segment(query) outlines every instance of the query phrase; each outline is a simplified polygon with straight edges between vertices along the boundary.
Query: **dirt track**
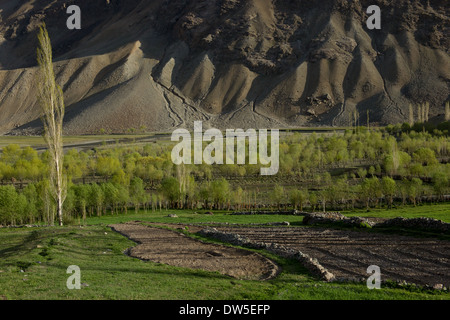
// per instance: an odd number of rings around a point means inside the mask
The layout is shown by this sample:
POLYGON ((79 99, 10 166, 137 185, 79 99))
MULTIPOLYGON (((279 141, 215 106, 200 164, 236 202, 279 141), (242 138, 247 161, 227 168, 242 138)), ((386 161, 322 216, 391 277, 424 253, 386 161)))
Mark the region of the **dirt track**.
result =
POLYGON ((175 266, 212 271, 216 271, 229 276, 240 279, 263 280, 269 279, 277 275, 280 269, 274 262, 256 253, 250 251, 228 247, 220 245, 205 243, 195 240, 175 231, 142 225, 142 224, 135 222, 130 223, 111 225, 112 229, 126 236, 132 240, 138 243, 138 245, 129 249, 128 254, 133 257, 158 263, 162 263, 175 266))
POLYGON ((450 287, 450 242, 446 241, 427 238, 415 238, 411 237, 329 229, 303 228, 229 228, 217 227, 222 231, 238 234, 258 242, 274 243, 299 250, 318 260, 321 265, 335 275, 337 279, 359 279, 368 277, 366 270, 371 265, 376 265, 380 267, 382 275, 382 280, 398 280, 421 285, 431 285, 442 284, 446 287, 450 287))

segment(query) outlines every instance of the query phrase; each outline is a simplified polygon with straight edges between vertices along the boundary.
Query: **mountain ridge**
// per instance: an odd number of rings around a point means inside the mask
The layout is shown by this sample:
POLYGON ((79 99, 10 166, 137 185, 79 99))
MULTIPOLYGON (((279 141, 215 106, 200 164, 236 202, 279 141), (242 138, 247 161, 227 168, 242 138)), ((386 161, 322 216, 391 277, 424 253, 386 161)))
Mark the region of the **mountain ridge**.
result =
POLYGON ((305 126, 349 126, 357 110, 361 124, 367 122, 367 113, 373 125, 408 122, 409 104, 430 103, 430 118, 438 117, 444 112, 444 103, 450 98, 450 8, 444 1, 362 1, 327 0, 323 1, 209 0, 52 1, 0 1, 0 134, 38 134, 41 129, 34 79, 35 67, 36 30, 42 22, 46 22, 53 45, 57 82, 64 88, 66 111, 64 130, 66 134, 92 134, 102 132, 123 132, 133 128, 144 128, 149 131, 166 131, 180 127, 193 128, 193 121, 203 121, 205 127, 230 128, 282 128, 305 126), (65 11, 70 4, 78 4, 82 12, 82 30, 68 30, 65 26, 68 15, 65 11), (371 5, 379 5, 382 13, 382 30, 368 30, 366 8, 371 5))

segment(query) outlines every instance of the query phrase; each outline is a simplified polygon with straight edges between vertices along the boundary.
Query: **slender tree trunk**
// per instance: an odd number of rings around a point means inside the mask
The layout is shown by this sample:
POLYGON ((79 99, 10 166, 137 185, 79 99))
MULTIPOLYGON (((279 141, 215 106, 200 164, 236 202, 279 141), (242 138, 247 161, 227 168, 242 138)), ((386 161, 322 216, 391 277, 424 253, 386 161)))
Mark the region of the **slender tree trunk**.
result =
POLYGON ((42 120, 44 127, 44 138, 48 146, 49 156, 50 180, 50 193, 55 201, 59 225, 63 226, 63 204, 65 200, 67 192, 67 183, 66 178, 63 173, 63 162, 64 156, 63 152, 62 129, 64 113, 64 102, 62 88, 56 84, 52 58, 52 46, 44 23, 38 35, 39 46, 37 50, 37 58, 39 69, 37 81, 39 92, 39 101, 43 113, 42 120))
POLYGON ((57 217, 58 215, 59 226, 63 226, 63 204, 61 200, 61 197, 58 197, 57 208, 57 217))

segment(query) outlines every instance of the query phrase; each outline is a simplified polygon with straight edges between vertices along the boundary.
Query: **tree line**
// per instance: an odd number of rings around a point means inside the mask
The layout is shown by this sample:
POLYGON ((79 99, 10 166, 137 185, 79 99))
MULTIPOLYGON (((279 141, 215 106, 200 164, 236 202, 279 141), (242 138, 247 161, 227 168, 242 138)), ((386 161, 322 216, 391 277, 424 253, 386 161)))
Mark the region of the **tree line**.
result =
MULTIPOLYGON (((293 133, 284 135, 280 144, 280 173, 274 178, 264 178, 259 175, 261 165, 187 165, 177 166, 172 163, 170 155, 172 144, 165 142, 143 145, 127 145, 105 146, 83 152, 69 149, 64 156, 64 170, 69 184, 64 209, 68 219, 84 219, 88 216, 125 213, 131 208, 135 210, 192 209, 196 208, 234 210, 257 208, 263 206, 274 207, 288 206, 295 208, 314 210, 357 207, 392 206, 395 202, 416 204, 426 195, 442 201, 449 190, 450 164, 450 143, 446 134, 434 134, 427 132, 393 132, 387 129, 362 130, 348 130, 344 133, 312 134, 293 133)), ((0 161, 0 224, 16 224, 55 221, 55 204, 49 193, 49 180, 48 151, 40 153, 30 147, 21 148, 15 144, 3 148, 0 161)))

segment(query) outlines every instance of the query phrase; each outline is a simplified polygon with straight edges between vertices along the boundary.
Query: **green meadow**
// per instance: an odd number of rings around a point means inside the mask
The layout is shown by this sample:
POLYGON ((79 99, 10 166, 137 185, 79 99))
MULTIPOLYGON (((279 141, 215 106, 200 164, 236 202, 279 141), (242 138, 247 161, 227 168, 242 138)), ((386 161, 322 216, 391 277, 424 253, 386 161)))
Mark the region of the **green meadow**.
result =
MULTIPOLYGON (((449 292, 441 292, 414 287, 402 288, 395 284, 383 283, 381 290, 369 290, 364 283, 326 283, 314 277, 297 262, 279 257, 264 251, 258 251, 280 264, 283 270, 277 278, 266 281, 237 280, 217 273, 170 266, 132 258, 124 254, 125 249, 137 245, 125 237, 111 230, 107 224, 136 220, 149 222, 194 223, 262 223, 288 221, 293 228, 301 227, 301 217, 284 215, 241 216, 229 215, 227 211, 216 212, 212 215, 206 215, 201 211, 195 213, 188 210, 165 210, 145 213, 141 210, 137 213, 130 210, 128 214, 108 215, 100 217, 88 217, 85 225, 73 225, 62 227, 16 228, 0 228, 0 298, 16 300, 139 300, 143 299, 178 300, 182 299, 193 300, 351 300, 403 300, 450 299, 449 292), (69 276, 66 272, 69 265, 76 265, 81 268, 81 290, 68 290, 65 284, 69 276), (176 214, 179 218, 168 218, 169 213, 176 214)), ((404 215, 411 217, 418 215, 440 218, 448 214, 448 204, 434 205, 433 210, 428 206, 404 209, 404 215)), ((380 217, 393 215, 392 210, 380 210, 372 213, 380 217)))

